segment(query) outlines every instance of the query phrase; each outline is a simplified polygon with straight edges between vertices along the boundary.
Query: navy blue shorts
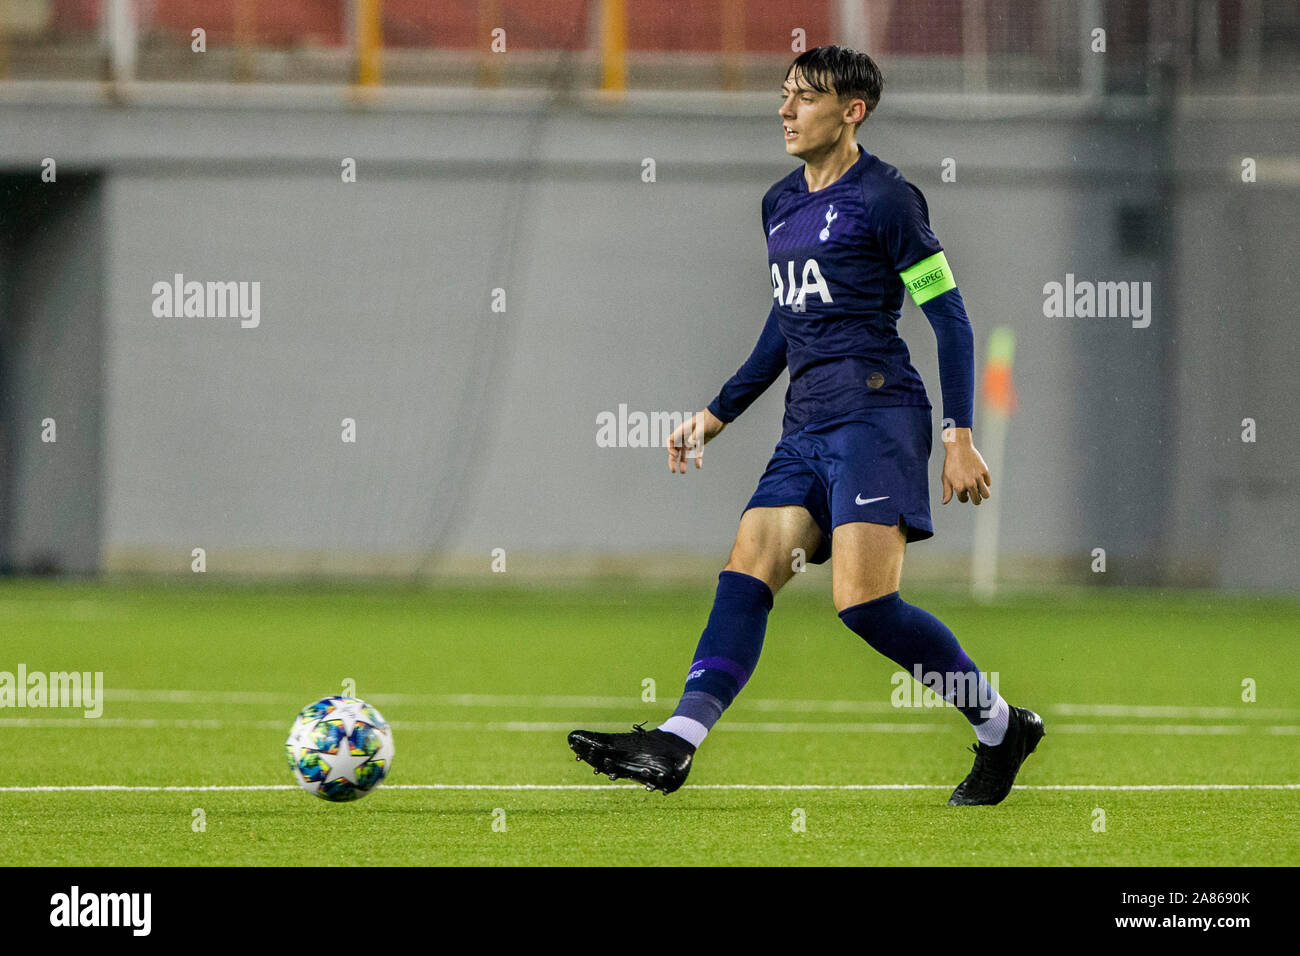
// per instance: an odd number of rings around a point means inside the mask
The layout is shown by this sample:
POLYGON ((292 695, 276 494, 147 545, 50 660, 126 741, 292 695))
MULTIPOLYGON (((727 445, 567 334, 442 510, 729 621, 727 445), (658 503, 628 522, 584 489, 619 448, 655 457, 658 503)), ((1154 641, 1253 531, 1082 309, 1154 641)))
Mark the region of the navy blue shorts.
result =
POLYGON ((798 505, 809 511, 824 536, 810 563, 821 564, 830 558, 832 529, 841 524, 860 521, 899 526, 910 543, 934 536, 929 507, 928 467, 932 438, 931 408, 923 406, 885 406, 856 411, 834 419, 812 423, 780 440, 746 508, 798 505))

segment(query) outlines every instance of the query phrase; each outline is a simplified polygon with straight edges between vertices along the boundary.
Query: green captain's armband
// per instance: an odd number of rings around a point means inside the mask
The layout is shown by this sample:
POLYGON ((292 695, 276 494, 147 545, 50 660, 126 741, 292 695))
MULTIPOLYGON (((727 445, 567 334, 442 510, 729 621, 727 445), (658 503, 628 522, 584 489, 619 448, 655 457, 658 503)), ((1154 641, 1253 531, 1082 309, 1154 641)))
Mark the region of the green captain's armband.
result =
POLYGON ((916 305, 919 306, 945 292, 956 288, 955 279, 946 259, 944 252, 940 251, 916 264, 900 273, 901 278, 916 305))

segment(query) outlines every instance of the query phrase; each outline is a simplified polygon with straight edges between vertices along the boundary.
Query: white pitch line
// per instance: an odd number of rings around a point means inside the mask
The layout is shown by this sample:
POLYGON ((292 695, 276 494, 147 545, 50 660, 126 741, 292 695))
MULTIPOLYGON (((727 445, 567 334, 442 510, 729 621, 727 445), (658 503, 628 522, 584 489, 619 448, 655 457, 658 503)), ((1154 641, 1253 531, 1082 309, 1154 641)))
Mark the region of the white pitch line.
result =
POLYGON ((1076 724, 1057 722, 1048 725, 1053 732, 1064 733, 1093 734, 1092 733, 1155 735, 1235 735, 1248 733, 1253 729, 1245 725, 1205 725, 1193 724, 1155 725, 1149 724, 1115 725, 1076 724))
MULTIPOLYGON (((58 786, 2 786, 0 793, 67 792, 240 792, 300 790, 298 785, 80 785, 58 786)), ((1129 785, 1017 785, 1013 789, 1029 791, 1105 791, 1109 792, 1186 791, 1300 790, 1300 783, 1284 784, 1151 784, 1129 785)), ((950 790, 953 784, 708 784, 687 786, 682 792, 697 790, 726 791, 875 791, 950 790)), ((641 784, 384 784, 384 790, 439 791, 588 791, 618 789, 642 790, 641 784)))
MULTIPOLYGON (((365 697, 378 705, 408 705, 501 708, 606 709, 625 710, 634 707, 643 708, 646 703, 637 696, 462 694, 422 694, 373 692, 365 697)), ((281 692, 126 689, 106 689, 105 697, 108 702, 200 704, 224 703, 247 704, 268 704, 299 700, 301 696, 281 692)), ((899 709, 886 700, 836 700, 750 699, 745 705, 759 711, 854 713, 887 713, 899 709)))
MULTIPOLYGON (((638 696, 382 693, 366 693, 366 698, 378 704, 497 708, 624 709, 645 708, 638 696)), ((1300 708, 1262 708, 1252 704, 1239 707, 1170 705, 1094 704, 1056 703, 1045 706, 1044 712, 1061 716, 1221 719, 1247 720, 1286 719, 1300 716, 1300 708)), ((268 704, 299 701, 301 696, 286 692, 161 689, 105 689, 108 702, 167 703, 203 705, 215 703, 268 704)), ((849 713, 885 714, 899 710, 892 702, 884 700, 786 699, 742 699, 745 707, 764 712, 849 713)))
MULTIPOLYGON (((138 729, 227 730, 236 728, 287 729, 283 721, 266 720, 161 718, 18 717, 0 719, 0 728, 67 729, 138 729)), ((718 730, 726 732, 805 734, 916 734, 944 733, 963 725, 954 722, 912 721, 848 723, 840 722, 761 722, 733 720, 718 725, 718 730)), ((1226 736, 1260 733, 1283 736, 1300 734, 1300 725, 1271 726, 1182 724, 1088 724, 1051 721, 1050 732, 1065 734, 1169 735, 1182 736, 1226 736)), ((576 721, 557 722, 502 721, 392 721, 393 730, 403 732, 455 732, 566 733, 574 729, 576 721)), ((602 729, 603 722, 595 722, 588 729, 602 729)), ((618 730, 621 725, 604 729, 618 730)))
MULTIPOLYGON (((236 728, 289 729, 283 721, 260 720, 135 718, 25 717, 21 718, 0 718, 0 727, 48 729, 93 729, 97 728, 222 730, 236 728)), ((779 733, 901 733, 918 734, 942 732, 950 728, 937 723, 799 723, 730 721, 721 729, 744 732, 779 733)), ((483 721, 392 721, 394 731, 458 731, 566 733, 575 729, 575 722, 483 721)))
POLYGON ((68 717, 64 718, 0 718, 0 727, 37 728, 73 728, 92 729, 96 728, 169 729, 206 729, 219 730, 233 727, 272 726, 281 727, 284 722, 210 719, 110 718, 68 717))
MULTIPOLYGON (((895 733, 918 734, 942 732, 951 728, 938 723, 841 723, 759 722, 732 721, 718 725, 718 730, 767 733, 895 733)), ((517 721, 467 726, 462 724, 460 729, 473 729, 478 728, 519 732, 567 732, 575 729, 573 722, 528 722, 517 721)), ((440 722, 413 722, 418 729, 444 729, 440 722)), ((402 725, 394 723, 395 730, 402 725)))
POLYGON ((1048 706, 1047 711, 1063 716, 1076 716, 1154 718, 1245 719, 1272 719, 1293 717, 1300 713, 1300 708, 1257 708, 1252 704, 1235 707, 1213 706, 1094 704, 1080 704, 1058 703, 1048 706))

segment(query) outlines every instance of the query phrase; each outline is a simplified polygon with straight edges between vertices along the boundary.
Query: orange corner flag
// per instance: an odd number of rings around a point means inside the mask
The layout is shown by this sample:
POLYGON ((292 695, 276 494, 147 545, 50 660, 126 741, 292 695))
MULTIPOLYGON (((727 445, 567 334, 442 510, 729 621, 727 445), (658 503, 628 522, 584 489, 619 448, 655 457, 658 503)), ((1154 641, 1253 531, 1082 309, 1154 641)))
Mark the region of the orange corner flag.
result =
POLYGON ((1018 407, 1018 400, 1012 376, 1012 368, 1014 353, 1014 333, 1009 327, 998 327, 991 332, 988 345, 987 358, 982 381, 982 398, 988 408, 1008 417, 1015 413, 1018 407))

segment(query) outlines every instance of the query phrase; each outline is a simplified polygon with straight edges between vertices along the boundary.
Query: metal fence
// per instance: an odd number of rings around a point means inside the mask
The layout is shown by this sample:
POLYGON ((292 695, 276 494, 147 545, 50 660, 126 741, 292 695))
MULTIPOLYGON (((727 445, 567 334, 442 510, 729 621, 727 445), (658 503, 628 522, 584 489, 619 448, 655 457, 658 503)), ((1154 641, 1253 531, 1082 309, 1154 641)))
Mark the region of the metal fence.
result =
POLYGON ((892 92, 1146 93, 1163 66, 1183 90, 1258 93, 1295 90, 1300 79, 1300 5, 1293 0, 913 0, 730 0, 646 3, 629 0, 6 0, 0 7, 0 81, 217 82, 477 87, 554 85, 558 80, 575 88, 730 90, 767 89, 773 70, 803 48, 833 42, 868 50, 885 66, 892 92))

